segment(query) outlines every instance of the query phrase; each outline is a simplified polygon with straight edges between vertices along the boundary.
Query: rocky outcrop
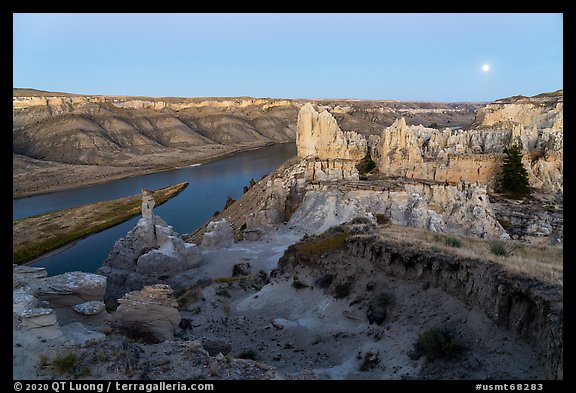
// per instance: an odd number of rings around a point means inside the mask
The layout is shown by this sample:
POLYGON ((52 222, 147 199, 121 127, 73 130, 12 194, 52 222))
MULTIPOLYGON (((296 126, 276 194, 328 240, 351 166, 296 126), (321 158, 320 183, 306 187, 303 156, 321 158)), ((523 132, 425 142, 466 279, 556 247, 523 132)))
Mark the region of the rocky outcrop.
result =
POLYGON ((308 159, 304 161, 306 164, 305 175, 307 180, 312 181, 327 181, 350 180, 359 180, 359 173, 356 167, 357 161, 334 159, 327 159, 319 160, 321 159, 312 160, 308 159))
MULTIPOLYGON (((331 250, 312 258, 308 248, 296 245, 289 248, 279 262, 277 269, 272 273, 272 277, 321 277, 330 271, 334 283, 349 282, 349 298, 361 302, 371 298, 381 290, 391 293, 391 285, 387 280, 399 282, 404 292, 413 283, 421 284, 416 287, 418 292, 436 288, 483 312, 498 328, 512 332, 514 336, 533 347, 539 354, 543 373, 540 377, 546 379, 563 379, 563 299, 561 287, 545 284, 538 280, 509 273, 496 263, 472 257, 463 257, 455 253, 432 250, 415 242, 409 243, 390 240, 378 234, 379 230, 366 224, 359 235, 348 235, 343 248, 331 250)), ((320 289, 325 291, 334 290, 335 284, 329 284, 320 289)), ((347 225, 348 232, 353 234, 353 226, 347 225)), ((406 291, 397 297, 406 299, 406 291)), ((411 311, 403 308, 401 314, 411 311)), ((456 321, 447 316, 445 320, 456 321)))
POLYGON ((338 125, 336 119, 327 111, 317 112, 310 103, 306 103, 299 111, 296 132, 296 142, 298 150, 298 156, 302 158, 333 159, 359 160, 363 158, 368 151, 367 141, 364 136, 353 131, 342 131, 338 125))
POLYGON ((208 225, 203 237, 201 245, 204 250, 210 250, 228 247, 234 243, 234 235, 233 230, 229 223, 224 219, 217 221, 211 221, 208 225))
POLYGON ((141 329, 143 333, 152 333, 159 341, 172 340, 174 336, 174 332, 180 323, 181 317, 176 307, 177 305, 173 297, 173 291, 168 285, 156 284, 158 285, 146 286, 141 290, 127 293, 118 300, 119 304, 115 314, 115 323, 121 327, 127 329, 141 329))
POLYGON ((479 186, 471 186, 459 187, 440 184, 412 183, 397 182, 392 184, 370 188, 352 184, 343 184, 339 186, 320 185, 316 187, 309 187, 301 206, 292 217, 288 224, 290 227, 308 234, 318 234, 333 226, 349 221, 356 217, 366 217, 375 222, 376 215, 381 215, 394 224, 431 230, 438 232, 450 232, 485 238, 508 238, 507 233, 497 221, 488 200, 485 187, 479 186))
POLYGON ((160 218, 152 213, 152 208, 154 204, 151 194, 143 192, 142 212, 143 216, 126 236, 117 241, 98 272, 109 279, 104 298, 106 304, 110 307, 116 307, 117 299, 127 292, 140 289, 145 285, 155 284, 198 266, 202 259, 198 247, 194 244, 184 242, 175 231, 160 218))
POLYGON ((97 301, 103 298, 106 288, 106 277, 96 274, 75 271, 49 277, 43 280, 35 295, 41 300, 47 301, 53 306, 69 307, 89 301, 97 301))
POLYGON ((142 217, 147 220, 151 221, 153 218, 153 210, 155 203, 153 192, 149 190, 143 189, 141 189, 142 199, 142 217))
POLYGON ((88 336, 102 338, 102 334, 95 331, 104 331, 109 324, 109 316, 102 301, 106 285, 106 278, 95 274, 80 272, 68 272, 64 274, 47 277, 45 269, 14 265, 13 270, 14 283, 19 282, 13 292, 13 314, 14 328, 18 333, 19 340, 27 340, 33 337, 41 337, 48 340, 58 339, 63 337, 73 342, 82 341, 88 336), (85 335, 73 333, 74 329, 67 329, 72 324, 77 324, 86 331, 85 335))
POLYGON ((562 94, 551 97, 500 100, 478 111, 475 128, 468 130, 454 130, 448 128, 441 130, 419 126, 408 126, 402 117, 382 132, 376 158, 380 172, 386 175, 439 181, 477 183, 493 186, 500 166, 504 148, 516 143, 524 152, 524 164, 528 171, 531 186, 547 192, 561 192, 563 188, 563 111, 562 94))

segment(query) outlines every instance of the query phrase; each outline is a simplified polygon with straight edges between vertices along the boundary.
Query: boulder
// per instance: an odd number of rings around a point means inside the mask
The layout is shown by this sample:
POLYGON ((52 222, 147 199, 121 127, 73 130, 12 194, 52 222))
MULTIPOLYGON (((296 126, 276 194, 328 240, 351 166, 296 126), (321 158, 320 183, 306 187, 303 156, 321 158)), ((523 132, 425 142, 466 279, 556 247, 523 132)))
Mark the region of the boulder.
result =
POLYGON ((210 356, 215 356, 219 354, 225 355, 229 354, 232 350, 231 344, 221 340, 204 340, 202 343, 202 347, 207 351, 210 356))
POLYGON ((201 243, 202 248, 206 250, 211 250, 228 247, 234 243, 234 235, 233 230, 230 224, 224 218, 218 221, 212 221, 208 224, 201 243))
POLYGON ((156 285, 146 286, 141 290, 127 293, 120 299, 118 299, 119 305, 114 315, 116 324, 121 327, 127 329, 140 329, 155 336, 159 341, 172 340, 174 336, 174 332, 180 323, 181 317, 176 307, 177 305, 173 297, 173 291, 168 285, 158 284, 156 285))
POLYGON ((73 306, 73 310, 78 313, 87 316, 91 316, 99 314, 105 311, 105 304, 101 301, 91 301, 83 303, 73 306))
POLYGON ((59 306, 72 306, 89 301, 102 300, 106 289, 106 277, 96 274, 74 271, 76 272, 69 272, 44 279, 37 292, 38 299, 48 301, 52 307, 59 306))

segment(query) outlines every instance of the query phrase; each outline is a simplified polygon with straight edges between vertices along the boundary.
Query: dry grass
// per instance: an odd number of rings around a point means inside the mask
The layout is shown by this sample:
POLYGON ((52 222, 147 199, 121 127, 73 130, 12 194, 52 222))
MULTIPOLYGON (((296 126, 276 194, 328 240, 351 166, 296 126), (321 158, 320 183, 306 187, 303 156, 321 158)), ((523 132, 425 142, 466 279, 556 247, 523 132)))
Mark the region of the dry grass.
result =
MULTIPOLYGON (((39 256, 63 246, 71 242, 116 225, 127 220, 141 212, 141 194, 138 195, 71 208, 18 220, 13 222, 13 263, 22 264, 39 256)), ((154 191, 154 198, 157 206, 175 196, 187 187, 188 183, 182 183, 160 189, 154 191)))
POLYGON ((460 248, 452 247, 443 242, 439 242, 437 233, 420 229, 391 225, 380 230, 381 236, 388 240, 434 251, 439 251, 465 258, 476 258, 490 261, 500 264, 505 270, 515 274, 524 274, 550 284, 563 286, 563 246, 553 246, 533 245, 511 240, 502 242, 509 252, 507 256, 497 256, 490 250, 495 241, 491 240, 450 234, 450 237, 460 239, 460 248))

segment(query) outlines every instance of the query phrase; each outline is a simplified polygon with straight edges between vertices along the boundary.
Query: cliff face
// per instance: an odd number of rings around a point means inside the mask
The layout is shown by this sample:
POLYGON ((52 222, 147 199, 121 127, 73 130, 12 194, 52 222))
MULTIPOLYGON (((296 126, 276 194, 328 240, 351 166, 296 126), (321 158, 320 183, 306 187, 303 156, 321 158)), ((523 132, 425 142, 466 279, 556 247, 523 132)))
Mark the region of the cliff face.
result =
POLYGON ((100 164, 112 162, 116 165, 139 163, 138 155, 169 154, 188 150, 192 151, 202 146, 214 149, 245 144, 260 145, 273 142, 288 142, 294 140, 295 130, 296 107, 290 101, 265 99, 196 100, 168 98, 162 99, 96 96, 14 96, 13 101, 13 148, 16 153, 34 158, 76 164, 100 164))
POLYGON ((367 154, 367 141, 365 137, 353 131, 342 131, 333 115, 325 110, 319 113, 316 111, 310 103, 307 103, 299 110, 296 134, 296 141, 298 149, 298 156, 304 158, 333 159, 360 160, 367 154))
POLYGON ((556 95, 551 97, 521 100, 521 102, 504 100, 489 105, 478 112, 475 128, 468 130, 453 130, 448 128, 440 130, 419 126, 408 126, 403 117, 383 130, 378 148, 378 165, 380 172, 387 175, 440 181, 478 183, 492 186, 498 173, 504 147, 516 144, 524 151, 524 164, 528 171, 531 186, 547 192, 563 191, 563 110, 562 95, 556 95))

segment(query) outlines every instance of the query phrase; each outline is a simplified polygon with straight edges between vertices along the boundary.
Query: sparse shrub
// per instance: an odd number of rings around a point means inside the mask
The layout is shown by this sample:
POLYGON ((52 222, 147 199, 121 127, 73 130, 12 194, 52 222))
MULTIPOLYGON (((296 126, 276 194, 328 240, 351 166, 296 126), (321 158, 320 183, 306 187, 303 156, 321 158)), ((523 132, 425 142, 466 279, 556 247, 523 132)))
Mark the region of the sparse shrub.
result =
POLYGON ((377 165, 376 164, 371 158, 370 154, 369 153, 355 166, 358 171, 360 175, 364 175, 370 172, 374 169, 375 169, 377 165))
POLYGON ((297 277, 294 277, 292 284, 292 288, 293 287, 297 290, 301 289, 306 288, 309 286, 305 284, 300 281, 299 280, 297 277))
POLYGON ((381 292, 371 300, 367 312, 367 318, 370 324, 375 323, 380 326, 385 320, 388 314, 388 307, 394 303, 395 299, 393 294, 385 292, 381 292))
POLYGON ((323 276, 315 280, 315 283, 318 287, 323 288, 328 288, 331 284, 333 280, 333 276, 329 274, 324 276, 323 276))
POLYGON ((446 236, 444 240, 444 243, 449 246, 452 247, 458 248, 461 247, 462 244, 460 239, 456 237, 450 236, 446 236))
POLYGON ((41 368, 45 368, 49 366, 50 364, 50 360, 48 356, 44 354, 40 354, 38 358, 38 363, 41 368))
POLYGON ((224 288, 220 288, 214 293, 218 296, 220 296, 224 297, 231 298, 231 294, 225 289, 224 288))
POLYGON ((332 251, 344 248, 346 239, 350 235, 346 228, 340 227, 333 227, 322 234, 306 239, 306 241, 296 244, 297 250, 303 253, 313 254, 314 255, 319 256, 328 251, 332 251))
POLYGON ((377 213, 379 214, 375 214, 376 220, 377 220, 377 224, 382 225, 388 224, 390 222, 390 218, 388 215, 381 213, 377 213))
POLYGON ((372 224, 372 222, 369 218, 365 217, 361 217, 359 216, 352 219, 352 220, 347 223, 353 225, 360 224, 372 224))
POLYGON ((86 368, 83 368, 80 374, 81 376, 86 378, 90 376, 91 376, 91 371, 88 367, 84 367, 86 368))
POLYGON ((219 212, 218 210, 213 213, 213 217, 218 216, 216 215, 220 214, 220 210, 219 212))
POLYGON ((245 359, 256 360, 257 358, 257 354, 254 350, 250 349, 249 349, 241 352, 237 357, 237 358, 241 359, 245 359))
POLYGON ((375 299, 375 305, 376 305, 383 308, 388 306, 394 303, 395 299, 394 295, 392 293, 382 292, 375 299))
POLYGON ((508 251, 505 243, 501 241, 492 241, 494 242, 490 242, 490 250, 494 255, 506 257, 509 255, 509 251, 508 251))
POLYGON ((459 356, 466 347, 458 340, 456 327, 452 324, 441 324, 428 329, 419 335, 413 352, 409 353, 410 358, 416 358, 421 355, 425 355, 430 358, 438 358, 453 359, 459 356))
POLYGON ((443 243, 450 247, 459 248, 463 245, 460 239, 454 236, 450 236, 442 235, 436 234, 438 235, 434 235, 433 240, 439 242, 443 243))
POLYGON ((235 202, 235 199, 231 198, 233 197, 227 196, 227 199, 224 206, 223 210, 225 210, 235 202))
POLYGON ((334 297, 337 299, 345 298, 349 295, 351 287, 351 285, 348 281, 347 283, 339 284, 335 287, 335 292, 334 297))
POLYGON ((125 325, 120 327, 119 331, 125 336, 129 339, 135 342, 150 344, 157 344, 161 342, 160 338, 159 338, 152 332, 145 327, 141 325, 132 324, 134 325, 125 325))
POLYGON ((66 352, 61 354, 57 354, 50 363, 53 368, 60 374, 72 374, 76 369, 79 364, 79 359, 76 354, 70 352, 66 352))
POLYGON ((375 368, 377 367, 380 361, 378 354, 375 354, 371 352, 367 352, 364 357, 362 363, 359 368, 359 371, 365 372, 375 368))
POLYGON ((427 127, 430 128, 440 129, 440 126, 435 122, 432 123, 427 127))

